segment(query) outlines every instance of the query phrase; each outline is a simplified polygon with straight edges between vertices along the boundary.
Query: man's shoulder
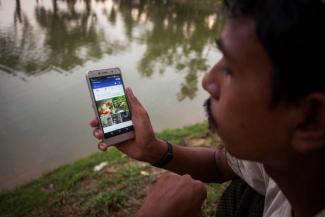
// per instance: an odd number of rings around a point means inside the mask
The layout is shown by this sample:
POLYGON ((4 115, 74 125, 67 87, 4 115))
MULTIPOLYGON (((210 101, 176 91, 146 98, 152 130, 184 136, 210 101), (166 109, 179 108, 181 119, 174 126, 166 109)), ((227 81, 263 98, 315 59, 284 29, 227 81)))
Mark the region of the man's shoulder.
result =
POLYGON ((270 181, 270 179, 268 175, 265 171, 263 164, 257 162, 244 160, 239 159, 227 152, 226 152, 225 156, 229 165, 236 174, 241 178, 256 191, 263 195, 265 195, 267 187, 270 181))
POLYGON ((325 207, 324 209, 314 216, 315 217, 325 217, 325 207))

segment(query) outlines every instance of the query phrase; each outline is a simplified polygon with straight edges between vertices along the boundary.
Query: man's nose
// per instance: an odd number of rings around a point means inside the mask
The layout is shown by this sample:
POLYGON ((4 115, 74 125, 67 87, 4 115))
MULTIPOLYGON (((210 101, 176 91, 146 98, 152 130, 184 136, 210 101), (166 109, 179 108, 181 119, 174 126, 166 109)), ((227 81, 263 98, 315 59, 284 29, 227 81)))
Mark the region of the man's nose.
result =
POLYGON ((209 81, 209 73, 211 72, 209 72, 205 73, 205 75, 203 76, 202 83, 201 84, 203 88, 207 91, 209 91, 207 89, 209 81))
POLYGON ((215 77, 217 73, 214 73, 213 70, 217 69, 214 67, 211 71, 205 74, 202 80, 202 86, 211 96, 213 98, 217 100, 219 99, 220 95, 220 86, 218 82, 218 79, 215 77))

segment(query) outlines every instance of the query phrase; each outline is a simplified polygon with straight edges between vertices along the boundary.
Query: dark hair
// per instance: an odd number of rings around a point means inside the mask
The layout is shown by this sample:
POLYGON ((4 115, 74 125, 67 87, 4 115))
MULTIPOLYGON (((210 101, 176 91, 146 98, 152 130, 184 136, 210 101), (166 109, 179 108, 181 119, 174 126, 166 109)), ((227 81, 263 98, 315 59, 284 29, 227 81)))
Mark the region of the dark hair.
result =
POLYGON ((325 45, 325 1, 321 0, 224 0, 226 6, 230 13, 230 16, 234 18, 239 17, 249 17, 255 20, 256 24, 256 33, 258 38, 268 54, 272 62, 274 70, 273 77, 273 101, 277 102, 281 101, 294 102, 313 92, 325 92, 325 45))

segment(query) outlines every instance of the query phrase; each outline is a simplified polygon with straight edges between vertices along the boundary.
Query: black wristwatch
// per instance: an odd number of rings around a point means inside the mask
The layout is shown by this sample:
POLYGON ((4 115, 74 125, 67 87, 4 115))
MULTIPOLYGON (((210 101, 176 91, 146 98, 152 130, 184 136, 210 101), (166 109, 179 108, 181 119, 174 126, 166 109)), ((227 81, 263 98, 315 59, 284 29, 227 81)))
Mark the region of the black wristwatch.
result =
POLYGON ((164 141, 167 143, 167 150, 166 152, 159 161, 153 164, 153 166, 160 168, 161 168, 168 164, 173 158, 173 150, 172 143, 171 145, 168 141, 164 141))

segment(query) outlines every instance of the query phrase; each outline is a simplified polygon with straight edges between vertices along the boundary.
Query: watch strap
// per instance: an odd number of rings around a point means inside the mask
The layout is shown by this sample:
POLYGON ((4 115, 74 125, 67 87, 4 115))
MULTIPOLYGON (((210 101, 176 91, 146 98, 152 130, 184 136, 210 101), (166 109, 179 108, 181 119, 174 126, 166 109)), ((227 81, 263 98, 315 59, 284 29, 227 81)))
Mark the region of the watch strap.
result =
POLYGON ((159 161, 153 164, 153 166, 160 168, 161 168, 168 164, 173 158, 173 149, 172 144, 165 140, 165 141, 167 144, 167 150, 159 161))

